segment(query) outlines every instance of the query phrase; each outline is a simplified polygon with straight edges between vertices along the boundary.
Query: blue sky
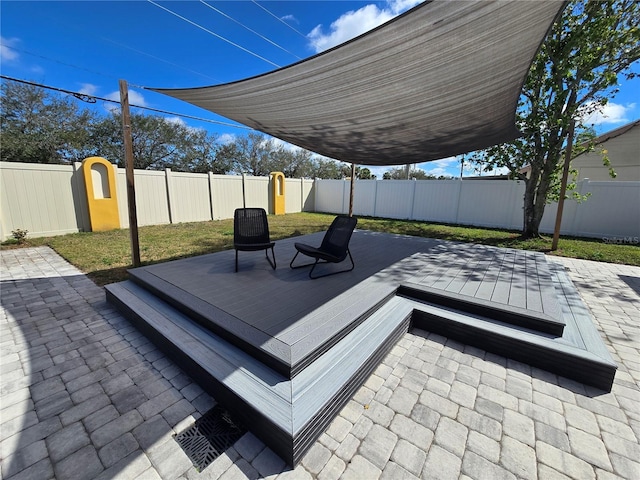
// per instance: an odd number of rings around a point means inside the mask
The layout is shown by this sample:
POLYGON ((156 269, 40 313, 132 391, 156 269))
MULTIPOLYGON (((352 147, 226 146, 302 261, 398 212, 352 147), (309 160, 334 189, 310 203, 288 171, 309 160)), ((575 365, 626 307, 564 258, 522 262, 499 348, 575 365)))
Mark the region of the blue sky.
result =
MULTIPOLYGON (((139 87, 183 88, 225 83, 264 73, 296 62, 341 43, 385 22, 420 2, 415 0, 369 1, 158 1, 52 1, 38 2, 1 0, 0 5, 1 32, 0 65, 3 75, 119 101, 118 80, 123 79, 129 83, 131 103, 227 123, 232 122, 202 109, 139 87)), ((602 113, 592 119, 599 134, 640 118, 640 105, 637 101, 640 79, 621 85, 620 92, 602 113)), ((429 174, 460 176, 459 159, 450 158, 418 165, 429 174)), ((194 128, 205 128, 224 137, 246 134, 249 130, 183 118, 179 120, 194 128)), ((380 178, 389 167, 370 168, 380 178)), ((95 108, 107 109, 111 106, 99 101, 95 108)))

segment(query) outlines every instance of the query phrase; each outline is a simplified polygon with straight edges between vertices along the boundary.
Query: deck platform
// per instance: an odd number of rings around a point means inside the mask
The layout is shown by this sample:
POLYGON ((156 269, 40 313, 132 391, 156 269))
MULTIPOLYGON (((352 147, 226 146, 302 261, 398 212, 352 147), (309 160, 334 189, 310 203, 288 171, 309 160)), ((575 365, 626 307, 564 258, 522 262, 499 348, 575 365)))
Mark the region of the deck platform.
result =
MULTIPOLYGON (((606 390, 610 388, 617 368, 602 342, 590 316, 565 273, 539 253, 356 230, 350 246, 357 267, 353 271, 311 281, 306 270, 290 270, 288 263, 295 253, 294 242, 320 244, 323 233, 277 241, 275 251, 279 267, 274 272, 260 252, 240 252, 239 272, 235 274, 233 250, 130 270, 131 281, 106 286, 108 298, 140 328, 164 348, 203 386, 251 425, 255 434, 293 466, 394 344, 413 325, 522 361, 606 390)), ((341 268, 329 264, 322 268, 341 268)))

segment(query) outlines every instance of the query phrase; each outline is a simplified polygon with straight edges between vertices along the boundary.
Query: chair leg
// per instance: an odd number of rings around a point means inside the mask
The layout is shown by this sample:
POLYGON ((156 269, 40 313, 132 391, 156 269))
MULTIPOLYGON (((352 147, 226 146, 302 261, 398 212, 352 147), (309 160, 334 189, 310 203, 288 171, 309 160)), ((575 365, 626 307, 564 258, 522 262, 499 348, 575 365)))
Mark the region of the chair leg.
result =
MULTIPOLYGON (((295 266, 292 265, 300 252, 298 250, 290 262, 290 268, 293 269, 297 269, 311 266, 315 266, 316 263, 318 263, 318 259, 315 260, 315 262, 311 262, 295 266)), ((322 263, 328 263, 326 262, 319 262, 322 263)))
POLYGON ((299 252, 296 252, 290 263, 290 268, 297 269, 311 266, 312 267, 309 272, 309 276, 311 279, 315 279, 336 274, 343 273, 351 271, 355 268, 355 264, 352 256, 349 249, 347 249, 348 256, 351 263, 351 267, 346 269, 328 273, 320 275, 313 276, 313 272, 315 268, 318 264, 327 264, 333 262, 320 261, 320 259, 315 259, 315 262, 302 264, 302 265, 293 266, 293 264, 298 255, 299 252))
POLYGON ((238 250, 235 250, 235 271, 237 274, 238 270, 238 250))
POLYGON ((351 271, 355 268, 355 264, 352 257, 349 249, 347 249, 347 252, 351 263, 351 267, 347 269, 337 271, 315 276, 312 276, 312 273, 315 267, 318 263, 329 263, 327 262, 318 262, 318 260, 316 260, 316 262, 309 273, 309 277, 312 279, 315 279, 333 275, 341 273, 345 273, 351 271))
POLYGON ((265 249, 265 253, 267 260, 271 266, 275 271, 276 267, 276 262, 274 250, 274 247, 271 247, 272 257, 273 257, 273 261, 269 258, 268 253, 268 249, 265 249))

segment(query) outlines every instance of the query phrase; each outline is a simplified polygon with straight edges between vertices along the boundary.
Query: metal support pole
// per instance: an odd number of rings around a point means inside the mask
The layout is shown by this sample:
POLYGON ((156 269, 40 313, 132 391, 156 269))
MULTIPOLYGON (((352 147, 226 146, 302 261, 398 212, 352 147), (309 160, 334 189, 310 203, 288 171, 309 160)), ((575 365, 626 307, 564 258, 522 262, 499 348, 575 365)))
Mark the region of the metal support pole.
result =
POLYGON ((351 168, 351 176, 350 193, 349 212, 349 216, 352 217, 353 215, 354 189, 355 181, 356 170, 355 169, 355 163, 352 163, 351 168))

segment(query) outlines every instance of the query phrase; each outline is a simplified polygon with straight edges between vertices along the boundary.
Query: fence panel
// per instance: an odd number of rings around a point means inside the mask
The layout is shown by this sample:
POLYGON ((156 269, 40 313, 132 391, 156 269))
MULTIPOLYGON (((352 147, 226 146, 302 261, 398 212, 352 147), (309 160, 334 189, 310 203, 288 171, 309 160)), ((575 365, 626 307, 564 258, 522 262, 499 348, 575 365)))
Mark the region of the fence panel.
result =
MULTIPOLYGON (((11 232, 17 229, 28 230, 31 236, 41 236, 56 235, 77 232, 84 227, 80 209, 76 212, 74 197, 84 192, 74 192, 74 167, 70 165, 56 165, 28 164, 9 162, 1 162, 0 205, 2 220, 0 224, 2 239, 11 237, 11 232)), ((86 195, 84 201, 86 205, 86 195)))
POLYGON ((235 208, 242 206, 242 176, 211 175, 212 180, 211 187, 211 195, 213 207, 213 218, 216 220, 233 218, 235 208))
POLYGON ((462 182, 458 180, 428 180, 424 181, 416 181, 413 211, 413 219, 417 220, 430 221, 445 223, 456 223, 458 214, 458 207, 462 182))
MULTIPOLYGON (((592 193, 586 201, 579 204, 572 200, 566 200, 564 206, 561 234, 567 235, 600 238, 606 241, 617 242, 627 239, 629 243, 640 243, 640 182, 622 182, 604 181, 592 182, 586 179, 577 183, 577 189, 581 194, 592 193)), ((541 231, 551 233, 554 229, 557 204, 548 205, 541 225, 541 231)))
POLYGON ((285 179, 285 213, 293 213, 302 211, 303 184, 300 179, 285 179))
MULTIPOLYGON (((356 183, 357 188, 354 188, 354 194, 353 211, 355 215, 370 216, 376 216, 377 196, 377 182, 374 180, 357 180, 356 183)), ((350 190, 350 185, 347 186, 350 190)), ((347 200, 347 206, 348 204, 348 198, 347 200)))
POLYGON ((614 237, 636 237, 635 243, 640 235, 640 190, 638 182, 596 182, 584 181, 581 189, 583 193, 591 192, 590 198, 578 207, 578 213, 575 217, 571 230, 571 235, 592 237, 607 236, 605 232, 615 232, 614 237), (594 201, 589 209, 582 207, 594 201), (616 183, 615 188, 611 188, 611 183, 616 183))
POLYGON ((518 182, 498 180, 474 180, 472 181, 462 181, 459 204, 457 223, 469 225, 482 226, 497 228, 517 229, 522 227, 522 215, 517 215, 518 211, 522 212, 524 187, 518 182))
POLYGON ((209 179, 207 174, 186 173, 166 171, 166 172, 172 223, 204 221, 211 220, 211 212, 209 186, 209 179))
POLYGON ((314 180, 304 179, 302 183, 302 196, 301 211, 315 211, 315 191, 316 193, 315 184, 316 184, 314 180))
POLYGON ((320 212, 341 213, 346 213, 348 210, 348 201, 349 189, 348 182, 341 180, 316 180, 316 190, 315 203, 316 211, 320 212), (346 210, 345 207, 345 194, 347 199, 346 210))
MULTIPOLYGON (((158 171, 134 170, 134 182, 136 198, 136 214, 138 225, 141 226, 171 223, 169 208, 169 202, 166 183, 166 172, 158 171)), ((120 167, 117 171, 117 179, 118 205, 120 217, 120 223, 122 228, 129 228, 128 201, 126 183, 126 171, 120 167)))
MULTIPOLYGON (((386 181, 382 180, 378 181, 376 199, 375 203, 376 207, 375 216, 387 218, 406 219, 411 219, 412 215, 413 199, 416 183, 414 180, 402 180, 386 181)), ((359 187, 359 182, 356 182, 356 187, 359 187)))

